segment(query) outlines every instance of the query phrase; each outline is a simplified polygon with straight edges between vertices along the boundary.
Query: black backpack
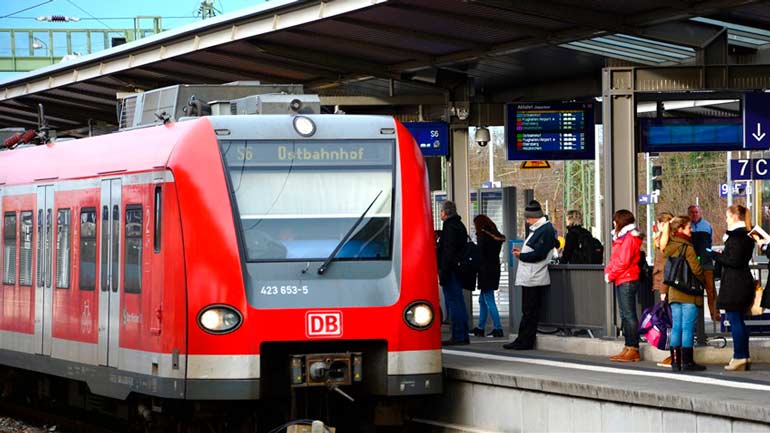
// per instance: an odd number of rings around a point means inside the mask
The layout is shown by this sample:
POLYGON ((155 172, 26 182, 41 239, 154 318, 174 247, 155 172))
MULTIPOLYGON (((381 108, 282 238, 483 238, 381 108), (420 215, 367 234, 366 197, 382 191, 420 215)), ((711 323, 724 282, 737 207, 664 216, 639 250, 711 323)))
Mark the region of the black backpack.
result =
POLYGON ((604 259, 604 248, 599 240, 592 236, 591 232, 584 228, 580 227, 575 230, 578 230, 578 243, 570 258, 569 263, 574 264, 602 264, 604 259))
POLYGON ((595 237, 591 236, 591 264, 603 264, 604 258, 604 248, 601 242, 595 237))
POLYGON ((475 288, 477 275, 480 269, 481 261, 481 256, 479 246, 468 237, 467 241, 460 260, 459 265, 458 272, 463 288, 467 290, 474 290, 475 288))

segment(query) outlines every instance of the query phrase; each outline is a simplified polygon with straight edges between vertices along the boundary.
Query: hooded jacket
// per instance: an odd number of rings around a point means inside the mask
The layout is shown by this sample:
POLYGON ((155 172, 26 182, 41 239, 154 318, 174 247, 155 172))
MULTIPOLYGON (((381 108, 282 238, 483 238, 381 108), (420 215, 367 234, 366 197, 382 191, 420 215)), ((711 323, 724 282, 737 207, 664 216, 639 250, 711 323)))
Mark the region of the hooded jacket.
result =
POLYGON ((631 224, 622 228, 613 238, 611 249, 611 254, 609 262, 605 268, 605 279, 609 282, 618 285, 633 281, 638 281, 640 271, 639 267, 640 253, 642 242, 640 234, 636 229, 635 225, 631 224))

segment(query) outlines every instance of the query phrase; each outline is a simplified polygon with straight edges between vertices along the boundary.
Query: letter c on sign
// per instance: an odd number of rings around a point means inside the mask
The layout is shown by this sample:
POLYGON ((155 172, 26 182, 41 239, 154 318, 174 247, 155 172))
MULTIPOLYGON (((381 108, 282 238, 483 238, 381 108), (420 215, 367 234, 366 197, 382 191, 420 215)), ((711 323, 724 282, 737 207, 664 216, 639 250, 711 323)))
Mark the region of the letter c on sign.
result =
POLYGON ((767 170, 767 160, 763 159, 757 159, 755 165, 755 171, 759 176, 763 176, 767 175, 768 171, 767 170), (763 168, 764 169, 760 169, 760 164, 762 164, 763 168))

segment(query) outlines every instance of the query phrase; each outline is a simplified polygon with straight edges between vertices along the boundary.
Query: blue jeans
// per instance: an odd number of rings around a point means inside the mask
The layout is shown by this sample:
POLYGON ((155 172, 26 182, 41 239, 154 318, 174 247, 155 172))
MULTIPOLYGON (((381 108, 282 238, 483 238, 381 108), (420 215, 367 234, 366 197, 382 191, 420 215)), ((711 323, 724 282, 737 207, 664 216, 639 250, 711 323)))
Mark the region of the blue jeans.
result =
POLYGON ((672 320, 673 324, 671 333, 670 346, 692 348, 697 313, 698 309, 695 304, 674 302, 670 304, 672 313, 672 320))
POLYGON ((733 359, 745 359, 750 357, 749 352, 749 334, 743 319, 743 312, 727 311, 726 316, 730 324, 730 330, 733 338, 734 350, 733 359))
POLYGON ((639 281, 631 281, 616 286, 617 294, 617 302, 621 319, 622 329, 624 335, 626 347, 639 347, 638 322, 636 308, 637 302, 636 297, 639 285, 639 281))
POLYGON ((493 323, 494 329, 498 329, 502 330, 502 327, 498 310, 496 306, 494 296, 495 290, 490 289, 481 291, 478 298, 479 302, 479 309, 480 311, 478 328, 484 330, 487 320, 488 314, 491 315, 493 323))
POLYGON ((457 341, 464 341, 469 339, 469 321, 465 305, 462 286, 458 277, 453 271, 447 282, 442 288, 444 295, 446 307, 451 323, 451 339, 457 341))

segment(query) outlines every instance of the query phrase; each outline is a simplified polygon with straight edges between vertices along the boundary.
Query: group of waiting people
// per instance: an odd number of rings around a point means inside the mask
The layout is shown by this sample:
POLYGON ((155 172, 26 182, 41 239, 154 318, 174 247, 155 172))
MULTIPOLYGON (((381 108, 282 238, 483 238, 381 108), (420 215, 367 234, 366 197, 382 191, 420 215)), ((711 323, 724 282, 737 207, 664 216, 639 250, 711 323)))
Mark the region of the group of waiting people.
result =
MULTIPOLYGON (((705 367, 695 362, 693 353, 694 337, 698 307, 703 306, 703 295, 691 295, 664 284, 664 269, 667 258, 683 254, 693 275, 704 287, 712 320, 718 320, 717 308, 725 310, 734 344, 733 356, 725 370, 749 370, 751 361, 749 355, 748 334, 743 316, 754 302, 755 284, 749 266, 757 239, 750 236, 750 215, 743 205, 731 205, 726 212, 727 233, 724 248, 721 252, 711 250, 712 228, 702 217, 698 206, 689 206, 687 215, 675 216, 667 211, 657 215, 654 241, 656 252, 653 267, 653 289, 659 292, 661 300, 669 300, 672 316, 672 326, 670 338, 670 357, 661 364, 671 366, 672 371, 703 371, 705 367), (720 291, 717 297, 713 277, 714 262, 722 268, 720 291)), ((639 361, 639 336, 637 331, 636 298, 639 288, 639 262, 642 238, 636 227, 633 214, 627 210, 619 210, 613 214, 613 240, 610 260, 605 269, 605 280, 615 285, 625 341, 625 346, 622 352, 610 357, 611 361, 626 362, 639 361)))
MULTIPOLYGON (((691 295, 664 284, 664 268, 668 257, 684 254, 694 278, 700 282, 705 291, 712 320, 719 320, 717 308, 725 310, 734 344, 732 360, 724 368, 728 370, 746 370, 750 369, 749 338, 743 316, 754 303, 755 283, 749 268, 756 241, 765 244, 758 236, 750 236, 750 215, 743 205, 731 205, 726 212, 727 233, 723 250, 719 252, 711 250, 713 231, 708 221, 702 218, 699 206, 688 207, 688 215, 675 216, 668 212, 660 213, 656 220, 654 242, 656 251, 653 267, 653 289, 670 304, 673 324, 670 337, 670 357, 658 365, 669 366, 674 371, 703 371, 705 367, 695 362, 693 350, 697 311, 703 304, 703 295, 691 295), (714 263, 722 268, 719 297, 714 286, 714 263)), ((438 244, 439 277, 452 327, 451 337, 444 345, 469 344, 468 333, 483 336, 488 312, 493 321, 492 336, 503 336, 499 313, 494 301, 494 291, 498 289, 500 274, 499 253, 505 238, 487 216, 479 215, 474 220, 482 261, 478 282, 480 311, 479 325, 472 331, 468 331, 468 319, 459 277, 455 271, 457 260, 468 239, 468 233, 457 214, 455 204, 448 200, 442 204, 441 213, 443 228, 438 244)), ((515 249, 511 252, 520 260, 515 284, 522 287, 522 318, 516 340, 503 346, 507 349, 526 350, 534 348, 540 304, 544 289, 550 285, 548 269, 556 243, 555 231, 536 200, 527 205, 524 215, 530 230, 521 250, 515 249)), ((617 210, 613 216, 611 257, 604 270, 605 281, 615 285, 625 344, 621 352, 611 357, 611 361, 632 362, 640 361, 638 326, 636 307, 640 281, 641 234, 637 229, 634 216, 629 210, 617 210)), ((580 218, 573 218, 568 226, 580 225, 580 218)))
MULTIPOLYGON (((498 289, 500 276, 500 251, 505 238, 486 215, 478 215, 474 220, 481 262, 478 277, 480 315, 477 327, 469 331, 461 279, 458 270, 458 263, 469 238, 467 231, 456 210, 456 205, 450 201, 444 201, 439 213, 443 224, 437 248, 439 276, 451 325, 451 338, 441 343, 445 345, 460 345, 469 344, 469 335, 483 336, 488 312, 493 321, 492 337, 504 337, 498 310, 494 300, 494 291, 498 289)), ((533 200, 525 206, 524 217, 529 227, 528 235, 521 248, 511 252, 519 261, 515 284, 522 287, 522 316, 517 339, 502 346, 507 349, 520 350, 534 349, 541 300, 544 292, 550 284, 548 269, 556 244, 556 233, 551 223, 547 220, 539 202, 533 200)))

